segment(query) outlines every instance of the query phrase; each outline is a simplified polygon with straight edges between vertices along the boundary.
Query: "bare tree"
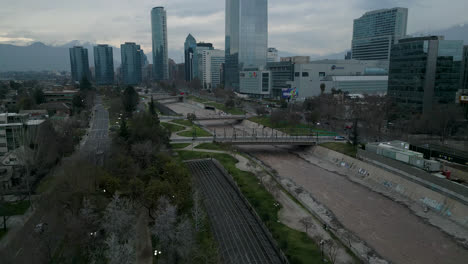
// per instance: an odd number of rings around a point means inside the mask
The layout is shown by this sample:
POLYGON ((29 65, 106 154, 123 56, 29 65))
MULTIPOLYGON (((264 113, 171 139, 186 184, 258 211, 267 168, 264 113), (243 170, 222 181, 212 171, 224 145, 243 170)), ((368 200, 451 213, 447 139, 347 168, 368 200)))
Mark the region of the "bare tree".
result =
POLYGON ((309 229, 310 228, 314 227, 314 225, 313 218, 310 216, 307 217, 301 218, 299 222, 303 225, 306 231, 307 234, 309 229))
POLYGON ((325 244, 325 252, 329 259, 332 264, 335 264, 337 259, 339 247, 337 243, 336 242, 332 240, 328 240, 325 244))
POLYGON ((194 221, 195 231, 199 232, 204 230, 204 225, 206 217, 206 215, 203 209, 201 196, 199 192, 195 191, 193 194, 193 202, 192 213, 192 217, 194 221))
POLYGON ((195 235, 193 231, 193 227, 192 224, 188 218, 184 218, 176 227, 175 238, 176 249, 179 256, 183 261, 185 263, 189 263, 188 258, 190 257, 195 244, 195 235))

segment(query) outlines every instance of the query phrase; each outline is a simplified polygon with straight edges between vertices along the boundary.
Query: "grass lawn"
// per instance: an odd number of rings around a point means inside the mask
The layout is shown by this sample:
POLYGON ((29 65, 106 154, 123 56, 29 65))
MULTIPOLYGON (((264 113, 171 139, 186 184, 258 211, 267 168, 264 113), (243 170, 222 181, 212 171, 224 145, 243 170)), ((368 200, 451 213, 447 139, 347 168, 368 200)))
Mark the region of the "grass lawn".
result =
POLYGON ((211 106, 223 111, 226 113, 233 115, 244 115, 246 112, 241 109, 237 108, 228 108, 223 104, 218 103, 214 102, 207 102, 209 103, 205 103, 205 105, 211 106))
POLYGON ((190 143, 174 143, 176 144, 171 144, 172 149, 183 149, 191 145, 190 143))
POLYGON ((194 124, 191 121, 184 119, 183 120, 181 119, 177 120, 174 120, 170 122, 178 124, 185 126, 191 127, 194 124))
POLYGON ((0 208, 0 216, 6 216, 23 215, 27 210, 30 206, 30 205, 29 201, 21 201, 17 202, 10 202, 2 203, 2 205, 0 208))
POLYGON ((8 229, 5 231, 2 227, 0 230, 0 241, 4 235, 5 236, 8 231, 8 229))
POLYGON ((355 158, 357 153, 357 148, 351 144, 349 143, 344 143, 332 142, 328 142, 330 143, 324 143, 319 145, 321 146, 332 150, 355 158))
POLYGON ((216 143, 203 143, 194 148, 199 149, 211 150, 224 151, 228 151, 232 148, 230 146, 222 144, 216 143))
POLYGON ((336 133, 324 130, 318 129, 315 126, 306 124, 291 125, 285 121, 284 123, 280 124, 275 124, 271 123, 270 118, 266 116, 259 116, 255 117, 249 118, 250 121, 260 124, 266 127, 273 128, 285 133, 292 135, 299 135, 297 136, 306 135, 310 135, 311 132, 315 133, 319 132, 319 136, 336 136, 336 133))
POLYGON ((193 126, 191 130, 183 132, 176 134, 183 137, 208 137, 212 136, 212 135, 201 128, 197 126, 193 126))
POLYGON ((320 249, 312 239, 308 237, 305 233, 294 230, 278 222, 278 214, 280 207, 273 206, 276 202, 273 196, 261 185, 259 185, 259 180, 251 173, 242 171, 234 167, 238 160, 227 154, 201 153, 186 151, 178 151, 180 159, 184 160, 208 158, 216 158, 234 178, 243 193, 248 200, 262 219, 291 263, 321 263, 321 256, 320 249))
POLYGON ((172 133, 180 132, 181 131, 185 130, 185 127, 169 123, 161 123, 161 127, 162 126, 167 129, 172 133))

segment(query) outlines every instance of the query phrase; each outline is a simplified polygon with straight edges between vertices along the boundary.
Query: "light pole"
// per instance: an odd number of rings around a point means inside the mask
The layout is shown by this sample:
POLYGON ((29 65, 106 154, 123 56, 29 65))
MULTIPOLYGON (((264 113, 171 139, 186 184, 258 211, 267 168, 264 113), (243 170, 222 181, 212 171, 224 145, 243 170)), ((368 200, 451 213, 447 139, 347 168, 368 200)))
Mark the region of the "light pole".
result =
POLYGON ((319 243, 321 251, 321 257, 322 263, 324 263, 324 259, 323 246, 324 248, 325 241, 322 239, 319 243))

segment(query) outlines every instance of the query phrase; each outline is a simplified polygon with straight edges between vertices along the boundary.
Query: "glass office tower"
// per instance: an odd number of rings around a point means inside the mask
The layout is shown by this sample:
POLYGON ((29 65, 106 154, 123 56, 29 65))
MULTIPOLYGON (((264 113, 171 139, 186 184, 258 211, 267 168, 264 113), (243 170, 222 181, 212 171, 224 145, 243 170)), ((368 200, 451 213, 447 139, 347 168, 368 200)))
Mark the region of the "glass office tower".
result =
POLYGON ((361 18, 354 20, 352 47, 352 58, 359 60, 389 60, 391 48, 392 45, 405 36, 407 31, 408 9, 406 8, 395 8, 391 9, 385 9, 368 12, 364 14, 361 18))
POLYGON ((188 82, 192 80, 193 78, 192 72, 193 68, 193 58, 195 49, 197 44, 195 38, 190 34, 189 34, 186 39, 186 40, 184 44, 185 64, 185 80, 188 82))
POLYGON ((121 57, 122 61, 121 70, 122 75, 123 83, 127 85, 139 85, 142 81, 142 67, 143 63, 142 51, 139 45, 134 44, 136 43, 125 42, 127 43, 121 45, 121 57))
POLYGON ((114 72, 113 53, 113 49, 107 45, 99 45, 94 47, 94 56, 96 84, 101 85, 110 85, 114 83, 114 72))
POLYGON ((202 81, 203 79, 202 58, 203 51, 208 50, 212 50, 214 49, 212 43, 197 43, 197 44, 194 51, 192 65, 192 76, 194 80, 196 78, 202 81))
POLYGON ((225 86, 229 89, 239 90, 239 75, 241 70, 249 68, 263 69, 266 65, 267 58, 268 30, 268 0, 226 0, 225 47, 226 56, 225 57, 225 86))
POLYGON ((151 12, 152 39, 153 61, 153 78, 156 80, 169 80, 168 55, 168 50, 167 27, 167 17, 166 12, 163 7, 154 7, 151 12))
POLYGON ((464 75, 462 83, 462 89, 464 90, 463 93, 468 93, 468 45, 465 45, 464 48, 464 52, 463 50, 464 56, 464 75))
POLYGON ((91 80, 91 74, 89 68, 88 50, 87 49, 80 46, 76 46, 74 47, 69 49, 70 59, 71 70, 72 78, 73 82, 81 82, 85 76, 90 82, 91 80))
POLYGON ((455 103, 456 94, 460 87, 462 73, 463 41, 444 40, 444 37, 430 36, 404 39, 400 40, 398 44, 393 45, 391 52, 389 75, 388 95, 401 105, 405 106, 409 111, 416 112, 429 112, 435 104, 446 104, 455 103))

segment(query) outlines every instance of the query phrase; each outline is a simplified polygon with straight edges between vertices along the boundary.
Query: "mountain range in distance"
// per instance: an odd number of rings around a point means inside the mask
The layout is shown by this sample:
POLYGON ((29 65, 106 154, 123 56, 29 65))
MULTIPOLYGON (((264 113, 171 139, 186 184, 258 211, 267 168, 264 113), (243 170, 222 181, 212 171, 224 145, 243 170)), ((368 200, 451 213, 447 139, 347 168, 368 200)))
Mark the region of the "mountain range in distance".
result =
MULTIPOLYGON (((93 47, 97 44, 86 42, 75 41, 64 44, 65 45, 53 46, 44 44, 40 42, 36 42, 28 46, 17 46, 9 44, 0 44, 0 72, 15 71, 69 71, 70 67, 69 48, 75 46, 82 46, 88 49, 89 61, 91 68, 94 64, 93 47)), ((439 35, 444 36, 448 40, 463 40, 465 44, 468 44, 468 24, 462 24, 447 29, 430 32, 421 32, 411 35, 415 36, 424 35, 439 35)), ((311 59, 317 60, 322 59, 343 59, 346 51, 330 54, 324 56, 316 55, 310 55, 311 59)), ((183 57, 183 50, 169 50, 169 57, 174 59, 178 63, 183 57)), ((120 66, 121 60, 120 48, 113 47, 114 65, 116 68, 120 66)), ((305 54, 296 54, 284 51, 279 51, 279 57, 301 55, 305 54)), ((149 63, 152 63, 152 53, 146 53, 149 63)))

